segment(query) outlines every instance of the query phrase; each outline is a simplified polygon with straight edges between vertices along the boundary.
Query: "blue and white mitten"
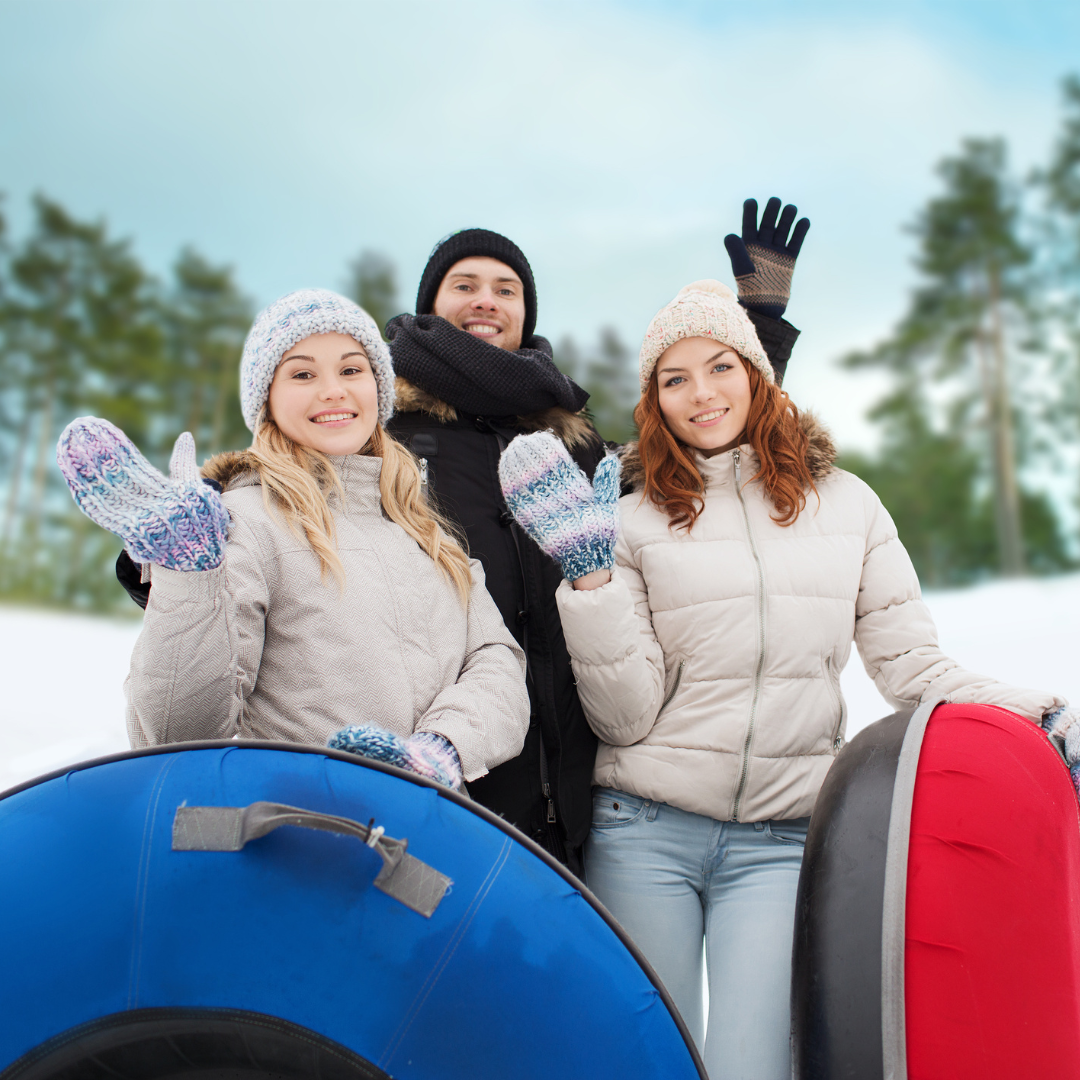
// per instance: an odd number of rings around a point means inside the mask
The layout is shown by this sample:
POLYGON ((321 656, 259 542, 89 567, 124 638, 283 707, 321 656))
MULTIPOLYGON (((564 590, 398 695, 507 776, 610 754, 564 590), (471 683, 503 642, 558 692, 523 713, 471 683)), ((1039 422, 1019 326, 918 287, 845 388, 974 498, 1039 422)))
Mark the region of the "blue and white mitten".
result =
POLYGON ((174 445, 168 479, 154 468, 121 430, 102 418, 84 417, 72 421, 64 430, 57 445, 57 461, 77 505, 95 523, 120 537, 134 562, 150 563, 180 571, 205 571, 221 565, 231 519, 216 490, 203 483, 196 466, 194 441, 190 433, 181 434, 174 445))
POLYGON ((455 747, 448 739, 438 733, 427 731, 416 732, 407 739, 379 727, 366 725, 348 727, 334 734, 327 743, 328 747, 341 750, 404 769, 453 789, 460 789, 462 782, 461 763, 455 747))
POLYGON ((1069 706, 1061 706, 1047 712, 1042 719, 1042 728, 1061 749, 1063 753, 1079 798, 1080 796, 1080 708, 1069 706))
POLYGON ((570 456, 563 443, 548 431, 515 437, 502 454, 499 465, 500 482, 507 505, 516 520, 541 549, 560 564, 565 578, 572 582, 600 569, 611 569, 614 565, 614 550, 619 528, 620 461, 610 453, 597 466, 592 484, 570 456))

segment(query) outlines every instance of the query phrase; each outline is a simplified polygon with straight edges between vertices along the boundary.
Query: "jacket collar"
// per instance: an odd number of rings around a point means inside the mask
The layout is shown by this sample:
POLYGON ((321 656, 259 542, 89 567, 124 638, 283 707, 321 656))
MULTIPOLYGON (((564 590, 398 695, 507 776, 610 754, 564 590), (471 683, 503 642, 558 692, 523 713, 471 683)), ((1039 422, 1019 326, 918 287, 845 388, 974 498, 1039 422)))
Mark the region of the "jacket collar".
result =
POLYGON ((738 453, 739 470, 742 478, 748 479, 756 474, 758 467, 758 458, 750 444, 743 444, 735 448, 708 457, 699 451, 694 451, 694 461, 708 489, 722 484, 734 482, 735 476, 736 449, 738 453))
MULTIPOLYGON (((365 512, 382 512, 379 480, 381 475, 382 457, 368 455, 355 454, 344 457, 333 457, 329 459, 337 472, 345 493, 345 506, 348 513, 365 512)), ((331 492, 330 497, 331 505, 335 504, 335 496, 331 492)))
MULTIPOLYGON (((370 455, 354 454, 349 456, 329 458, 338 475, 345 493, 345 505, 347 512, 381 511, 381 499, 379 481, 381 474, 382 458, 370 455)), ((220 484, 223 490, 234 490, 239 488, 260 485, 259 474, 253 458, 247 451, 221 453, 208 459, 201 468, 201 475, 220 484)), ((331 491, 328 495, 332 505, 338 505, 338 496, 331 491)))

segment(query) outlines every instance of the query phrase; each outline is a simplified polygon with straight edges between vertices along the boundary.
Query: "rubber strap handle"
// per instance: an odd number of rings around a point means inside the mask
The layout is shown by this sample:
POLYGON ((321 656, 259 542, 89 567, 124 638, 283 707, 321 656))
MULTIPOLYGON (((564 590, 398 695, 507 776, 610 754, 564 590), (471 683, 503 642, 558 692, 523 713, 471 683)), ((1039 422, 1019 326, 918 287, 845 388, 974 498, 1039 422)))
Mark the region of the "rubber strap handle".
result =
POLYGON ((260 838, 283 826, 295 826, 356 837, 379 853, 384 863, 374 882, 377 888, 425 917, 431 916, 452 882, 448 877, 407 853, 407 840, 388 837, 380 826, 369 827, 350 819, 281 804, 259 801, 244 807, 214 806, 179 806, 175 814, 172 833, 172 851, 200 851, 239 852, 250 841, 260 838))

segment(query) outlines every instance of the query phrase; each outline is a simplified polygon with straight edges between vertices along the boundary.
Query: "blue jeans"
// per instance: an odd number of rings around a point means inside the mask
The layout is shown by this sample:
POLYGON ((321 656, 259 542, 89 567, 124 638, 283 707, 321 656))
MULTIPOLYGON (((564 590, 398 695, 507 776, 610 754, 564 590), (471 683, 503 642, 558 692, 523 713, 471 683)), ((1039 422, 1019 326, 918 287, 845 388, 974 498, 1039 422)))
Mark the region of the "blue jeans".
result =
POLYGON ((791 967, 796 892, 809 818, 745 823, 720 821, 611 789, 601 788, 594 792, 592 828, 585 849, 586 883, 630 935, 665 984, 699 1048, 711 1080, 789 1080, 791 1072, 789 1039, 791 967), (702 968, 703 941, 708 973, 709 1001, 708 1029, 704 1031, 702 968))

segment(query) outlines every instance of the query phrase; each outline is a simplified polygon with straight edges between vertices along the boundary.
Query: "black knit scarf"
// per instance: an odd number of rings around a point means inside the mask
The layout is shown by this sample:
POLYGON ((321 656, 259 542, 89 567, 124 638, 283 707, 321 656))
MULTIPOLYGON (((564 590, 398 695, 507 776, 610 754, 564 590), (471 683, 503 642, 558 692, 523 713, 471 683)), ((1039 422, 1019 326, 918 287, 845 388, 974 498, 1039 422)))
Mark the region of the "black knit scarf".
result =
POLYGON ((558 405, 574 413, 583 408, 590 395, 556 368, 548 339, 534 335, 528 348, 508 351, 479 339, 438 316, 404 314, 391 319, 386 325, 395 373, 463 413, 480 416, 529 415, 558 405))

